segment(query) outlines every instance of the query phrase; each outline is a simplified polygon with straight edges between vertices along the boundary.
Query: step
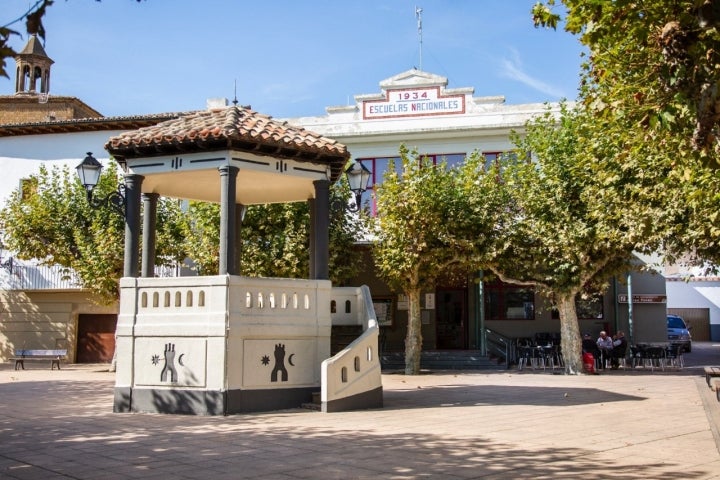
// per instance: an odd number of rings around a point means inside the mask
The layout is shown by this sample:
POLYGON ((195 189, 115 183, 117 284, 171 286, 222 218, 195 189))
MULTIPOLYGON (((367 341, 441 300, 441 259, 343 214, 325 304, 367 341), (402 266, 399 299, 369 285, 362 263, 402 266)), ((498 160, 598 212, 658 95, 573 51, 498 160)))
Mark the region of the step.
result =
POLYGON ((301 408, 310 410, 315 411, 321 411, 321 391, 313 391, 312 394, 312 398, 311 402, 302 403, 301 408))
MULTIPOLYGON (((477 370, 481 369, 494 370, 504 370, 506 367, 503 359, 497 359, 482 355, 477 351, 430 351, 426 352, 422 352, 420 365, 422 369, 437 370, 477 370)), ((405 368, 404 352, 388 352, 381 355, 381 366, 383 370, 400 370, 405 368)))

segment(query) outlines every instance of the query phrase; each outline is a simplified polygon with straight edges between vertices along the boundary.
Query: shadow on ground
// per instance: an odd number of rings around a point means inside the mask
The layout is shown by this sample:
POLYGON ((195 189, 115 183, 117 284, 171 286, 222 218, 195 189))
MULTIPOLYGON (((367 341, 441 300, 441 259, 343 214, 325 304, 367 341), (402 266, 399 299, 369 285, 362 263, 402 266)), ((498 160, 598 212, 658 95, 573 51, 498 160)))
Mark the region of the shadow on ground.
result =
MULTIPOLYGON (((448 434, 393 433, 392 429, 366 427, 361 420, 373 418, 374 412, 356 412, 357 425, 352 428, 327 428, 327 415, 296 411, 217 417, 165 415, 111 414, 112 384, 108 382, 18 382, 0 386, 0 440, 4 450, 0 458, 0 478, 71 478, 75 479, 155 477, 268 479, 273 478, 345 479, 412 478, 520 478, 549 479, 553 478, 684 479, 707 477, 708 472, 686 470, 678 463, 673 474, 673 459, 633 466, 611 462, 603 464, 603 471, 613 473, 605 477, 598 473, 597 459, 592 451, 579 448, 529 448, 521 443, 506 443, 479 436, 448 434)), ((584 388, 572 388, 450 385, 445 387, 386 392, 388 409, 401 409, 412 400, 412 407, 436 407, 448 405, 555 405, 623 401, 640 401, 644 398, 584 388)), ((333 421, 348 423, 340 414, 333 414, 333 421)))

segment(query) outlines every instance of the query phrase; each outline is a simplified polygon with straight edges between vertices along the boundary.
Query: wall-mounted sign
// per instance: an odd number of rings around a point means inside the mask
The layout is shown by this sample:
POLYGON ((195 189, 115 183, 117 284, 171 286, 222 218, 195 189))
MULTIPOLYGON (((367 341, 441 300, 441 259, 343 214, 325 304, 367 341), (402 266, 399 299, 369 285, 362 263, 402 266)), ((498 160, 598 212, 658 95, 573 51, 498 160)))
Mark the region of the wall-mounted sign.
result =
POLYGON ((408 310, 409 306, 408 299, 406 295, 402 294, 398 294, 397 306, 397 310, 408 310))
POLYGON ((392 298, 388 297, 376 298, 374 296, 373 301, 372 299, 376 317, 378 321, 379 326, 392 326, 393 315, 393 311, 392 298))
POLYGON ((435 294, 433 293, 426 293, 425 296, 425 308, 429 310, 435 309, 435 294))
MULTIPOLYGON (((632 303, 642 304, 643 303, 667 303, 667 296, 659 294, 632 294, 632 303)), ((628 294, 618 294, 618 303, 628 303, 628 294)))
POLYGON ((423 88, 391 90, 386 91, 386 98, 382 100, 369 100, 363 101, 363 119, 367 120, 374 119, 422 116, 458 114, 465 113, 465 94, 449 95, 440 95, 440 87, 427 87, 423 88))

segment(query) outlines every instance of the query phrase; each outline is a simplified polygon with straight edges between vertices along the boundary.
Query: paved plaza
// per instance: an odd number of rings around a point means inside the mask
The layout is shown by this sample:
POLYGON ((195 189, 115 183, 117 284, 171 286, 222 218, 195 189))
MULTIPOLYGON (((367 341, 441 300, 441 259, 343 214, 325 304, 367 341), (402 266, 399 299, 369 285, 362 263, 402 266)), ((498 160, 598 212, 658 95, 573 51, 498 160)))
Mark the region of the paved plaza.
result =
MULTIPOLYGON (((221 417, 112 413, 114 374, 107 371, 107 365, 66 365, 59 372, 36 362, 24 371, 14 371, 11 364, 0 364, 0 479, 404 479, 427 478, 456 479, 560 478, 623 479, 720 479, 720 404, 705 383, 700 366, 691 366, 679 371, 611 371, 598 375, 565 376, 546 371, 436 372, 410 377, 398 374, 383 374, 384 409, 326 414, 302 409, 221 417)), ((720 344, 697 345, 690 357, 701 351, 720 366, 720 344)))

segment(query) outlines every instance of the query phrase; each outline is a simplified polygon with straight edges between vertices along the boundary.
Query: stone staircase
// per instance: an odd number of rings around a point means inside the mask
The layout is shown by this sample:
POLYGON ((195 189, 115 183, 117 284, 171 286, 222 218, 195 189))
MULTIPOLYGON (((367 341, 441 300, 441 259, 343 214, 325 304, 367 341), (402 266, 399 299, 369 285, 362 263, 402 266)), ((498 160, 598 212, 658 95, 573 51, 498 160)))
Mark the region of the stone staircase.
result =
POLYGON ((349 345, 353 341, 362 335, 363 331, 363 327, 359 325, 333 325, 331 331, 331 355, 335 355, 349 345))
MULTIPOLYGON (((504 359, 498 358, 492 358, 481 355, 479 351, 465 350, 459 350, 457 351, 423 351, 421 354, 421 369, 426 370, 506 370, 504 359)), ((381 355, 381 364, 383 372, 396 371, 404 371, 405 365, 405 357, 404 352, 386 352, 381 355)))

